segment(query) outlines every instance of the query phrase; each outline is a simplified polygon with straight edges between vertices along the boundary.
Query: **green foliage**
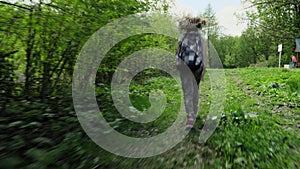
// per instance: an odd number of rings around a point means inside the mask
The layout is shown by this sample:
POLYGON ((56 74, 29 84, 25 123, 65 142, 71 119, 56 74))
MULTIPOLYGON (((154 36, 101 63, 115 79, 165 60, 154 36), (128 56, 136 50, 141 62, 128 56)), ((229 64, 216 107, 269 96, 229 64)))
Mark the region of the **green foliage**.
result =
MULTIPOLYGON (((158 156, 142 159, 132 159, 120 157, 110 153, 99 147, 86 135, 80 126, 73 107, 70 87, 74 65, 79 51, 89 36, 104 25, 118 18, 139 12, 157 10, 166 11, 168 7, 167 1, 126 1, 105 0, 69 1, 53 0, 43 1, 10 3, 6 1, 0 1, 1 22, 0 35, 0 108, 1 112, 0 125, 0 168, 151 168, 300 168, 299 132, 300 114, 299 71, 280 69, 242 69, 226 70, 227 79, 225 108, 219 126, 211 138, 203 145, 198 144, 199 132, 191 132, 184 140, 171 150, 158 156)), ((171 38, 160 35, 146 34, 131 37, 115 45, 108 53, 98 71, 96 82, 96 93, 98 104, 104 117, 114 129, 129 136, 138 137, 150 137, 164 132, 175 121, 182 99, 180 85, 166 74, 156 69, 149 69, 142 72, 135 77, 130 86, 130 99, 134 107, 141 111, 149 109, 153 90, 165 92, 167 106, 159 118, 152 122, 145 124, 134 123, 121 116, 113 105, 109 82, 118 64, 127 56, 146 47, 158 47, 174 53, 177 42, 171 38)), ((203 15, 209 18, 212 27, 209 35, 226 67, 246 67, 251 64, 256 65, 261 62, 267 66, 277 66, 277 43, 284 43, 283 63, 290 61, 288 50, 293 46, 291 39, 299 32, 298 2, 288 6, 289 1, 271 1, 269 6, 260 0, 251 1, 258 8, 258 15, 248 14, 251 20, 250 27, 239 37, 222 36, 210 5, 203 15), (260 26, 251 22, 260 20, 260 26), (273 29, 264 29, 268 26, 273 29)), ((200 109, 196 125, 202 127, 209 112, 212 99, 209 75, 205 75, 205 81, 201 83, 200 109)), ((160 104, 164 100, 156 100, 160 104)))
POLYGON ((279 65, 279 57, 277 56, 270 56, 268 61, 267 62, 268 67, 278 67, 279 65))
MULTIPOLYGON (((18 75, 24 75, 23 81, 18 81, 18 86, 22 89, 16 94, 17 96, 24 95, 33 97, 40 97, 44 101, 52 95, 67 87, 71 80, 73 73, 73 68, 79 52, 83 45, 89 37, 101 27, 115 19, 133 14, 154 10, 163 11, 168 7, 167 2, 163 2, 158 5, 159 0, 150 2, 148 1, 112 1, 102 0, 97 2, 92 0, 84 1, 70 1, 52 0, 51 2, 45 1, 32 2, 26 1, 21 1, 16 3, 0 2, 0 12, 6 14, 0 19, 1 25, 8 25, 0 28, 0 34, 1 39, 0 48, 0 54, 6 54, 12 51, 17 51, 6 57, 6 64, 17 65, 13 73, 9 71, 13 70, 5 68, 1 65, 1 71, 6 71, 12 76, 16 73, 18 75)), ((119 57, 113 59, 112 64, 116 63, 118 58, 123 58, 135 48, 132 42, 119 51, 113 51, 110 56, 119 57), (128 52, 121 53, 126 50, 128 52)), ((165 44, 163 38, 151 38, 145 36, 140 42, 140 46, 146 46, 157 40, 159 45, 165 44)), ((106 73, 112 70, 103 70, 104 76, 102 79, 106 79, 106 73)), ((16 83, 17 79, 15 77, 12 83, 16 83)), ((1 55, 1 63, 3 59, 1 55)))
POLYGON ((234 57, 236 48, 235 47, 236 44, 239 39, 238 37, 226 36, 221 36, 218 40, 214 41, 213 44, 215 47, 221 60, 225 67, 237 67, 233 64, 235 64, 234 57))
MULTIPOLYGON (((198 145, 199 133, 192 131, 182 142, 166 153, 153 157, 142 159, 132 159, 120 157, 109 153, 96 145, 86 136, 82 130, 71 105, 71 96, 52 98, 48 104, 43 103, 23 101, 19 102, 11 102, 6 111, 9 116, 1 119, 1 130, 0 137, 2 141, 0 145, 0 161, 1 167, 8 168, 106 168, 178 168, 182 167, 191 168, 300 168, 299 130, 296 126, 300 123, 299 113, 300 99, 298 70, 272 69, 263 68, 259 69, 249 68, 247 69, 225 70, 227 80, 226 91, 226 104, 218 127, 210 139, 203 145, 198 145)), ((115 110, 110 94, 110 86, 103 84, 96 89, 98 103, 105 118, 115 130, 127 135, 137 137, 147 137, 159 134, 169 127, 176 118, 181 101, 182 95, 179 84, 169 77, 149 77, 145 79, 134 79, 130 86, 130 100, 138 110, 145 110, 149 108, 150 93, 154 90, 162 90, 166 96, 167 102, 166 108, 161 116, 153 122, 146 124, 133 123, 125 119, 115 110)), ((199 116, 196 122, 196 126, 202 127, 209 111, 212 93, 209 80, 201 81, 200 107, 199 116)), ((205 79, 210 79, 207 73, 205 79)))
POLYGON ((13 68, 12 64, 8 62, 6 58, 3 57, 5 56, 1 56, 2 53, 0 52, 0 81, 3 82, 7 82, 5 83, 0 83, 0 110, 4 109, 6 105, 6 99, 8 99, 12 96, 14 88, 14 75, 13 68))
MULTIPOLYGON (((213 45, 219 44, 221 43, 218 43, 219 38, 222 32, 221 31, 221 27, 220 27, 218 22, 217 21, 216 14, 210 4, 208 4, 208 5, 203 13, 200 14, 200 17, 207 19, 208 21, 207 25, 204 27, 202 31, 204 36, 207 37, 208 42, 207 43, 207 61, 208 67, 215 68, 219 66, 218 61, 214 60, 216 59, 215 54, 216 56, 213 45)), ((222 62, 224 58, 220 57, 221 59, 222 62)))
MULTIPOLYGON (((116 69, 123 60, 127 57, 131 55, 135 52, 139 51, 146 48, 157 48, 165 50, 171 53, 175 53, 176 43, 177 45, 177 40, 163 35, 151 34, 145 34, 143 35, 136 35, 128 38, 122 41, 113 47, 108 53, 101 63, 101 65, 98 70, 97 83, 109 83, 116 69)), ((157 70, 151 69, 141 72, 138 76, 144 78, 148 76, 148 75, 152 75, 156 74, 156 76, 164 75, 165 73, 157 70)), ((165 63, 163 56, 161 62, 165 63)), ((139 62, 135 64, 140 64, 139 62)), ((167 65, 170 66, 172 65, 167 65)))
MULTIPOLYGON (((281 0, 277 1, 273 0, 268 1, 258 0, 246 0, 243 2, 248 2, 252 10, 246 11, 246 18, 241 18, 249 20, 247 29, 238 37, 234 37, 223 35, 220 32, 215 36, 211 40, 217 51, 224 66, 228 68, 237 67, 248 67, 248 65, 262 67, 277 67, 279 64, 275 64, 273 56, 278 56, 277 47, 279 44, 283 44, 283 49, 282 64, 288 64, 291 60, 290 56, 293 54, 295 40, 299 35, 300 31, 299 27, 300 23, 300 5, 299 1, 289 0, 281 0), (236 40, 232 43, 232 39, 236 40)), ((215 22, 212 17, 212 22, 215 22)))
POLYGON ((264 36, 268 36, 274 38, 280 38, 280 40, 288 39, 292 40, 299 35, 300 31, 299 26, 300 23, 299 18, 300 17, 299 10, 300 5, 299 1, 289 0, 272 0, 268 1, 258 0, 246 0, 246 2, 250 2, 256 9, 256 11, 250 12, 248 13, 248 17, 251 21, 252 24, 259 26, 260 31, 263 32, 264 36))
POLYGON ((297 92, 298 94, 300 91, 300 77, 298 75, 294 74, 292 75, 287 79, 286 84, 289 89, 290 92, 293 93, 297 92))
MULTIPOLYGON (((291 61, 290 57, 293 53, 295 37, 296 39, 299 35, 300 31, 299 27, 300 23, 299 21, 300 15, 300 5, 299 1, 289 0, 277 0, 279 1, 272 0, 268 1, 258 0, 246 0, 253 9, 253 10, 247 12, 247 18, 249 21, 247 30, 243 34, 248 35, 248 41, 247 45, 251 50, 252 48, 254 53, 249 53, 248 58, 253 58, 261 57, 265 59, 258 61, 261 62, 267 62, 267 66, 275 66, 277 67, 272 60, 272 57, 278 55, 277 51, 277 47, 279 44, 283 44, 283 54, 282 63, 287 64, 291 61), (272 61, 269 62, 269 57, 272 61)), ((254 61, 253 64, 257 64, 254 61)))

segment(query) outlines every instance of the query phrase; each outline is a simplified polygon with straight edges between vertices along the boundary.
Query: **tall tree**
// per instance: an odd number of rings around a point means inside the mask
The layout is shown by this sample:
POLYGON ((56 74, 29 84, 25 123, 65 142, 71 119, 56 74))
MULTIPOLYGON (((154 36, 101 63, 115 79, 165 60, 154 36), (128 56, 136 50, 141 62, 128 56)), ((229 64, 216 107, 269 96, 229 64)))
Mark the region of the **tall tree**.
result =
POLYGON ((277 45, 283 44, 284 57, 287 58, 293 53, 293 47, 295 38, 300 37, 300 0, 246 0, 244 1, 250 3, 253 10, 247 13, 247 16, 249 20, 249 24, 254 28, 253 30, 259 37, 255 40, 259 42, 258 49, 265 58, 267 60, 269 60, 269 57, 273 55, 277 56, 277 45))
POLYGON ((212 56, 215 55, 212 46, 217 43, 219 36, 220 38, 221 32, 221 28, 218 23, 216 17, 216 15, 210 3, 207 7, 205 10, 200 16, 206 19, 207 19, 208 22, 206 27, 204 30, 208 40, 208 61, 210 67, 215 67, 216 65, 214 64, 217 62, 212 59, 216 58, 212 56))
POLYGON ((18 2, 0 1, 0 10, 3 15, 0 19, 1 26, 0 31, 1 42, 0 47, 4 54, 14 51, 19 51, 8 56, 5 61, 13 65, 18 65, 15 72, 21 73, 25 75, 25 80, 23 84, 23 94, 42 98, 42 100, 47 100, 47 97, 64 87, 70 85, 74 65, 78 54, 82 46, 91 35, 104 25, 115 19, 132 14, 154 10, 166 10, 168 3, 164 0, 147 1, 125 0, 121 1, 109 0, 87 0, 83 1, 79 0, 57 0, 21 1, 18 2))
POLYGON ((248 17, 251 21, 253 23, 257 25, 266 32, 265 33, 278 38, 287 39, 293 39, 298 36, 299 36, 300 32, 300 0, 244 0, 249 3, 257 10, 248 13, 248 17))

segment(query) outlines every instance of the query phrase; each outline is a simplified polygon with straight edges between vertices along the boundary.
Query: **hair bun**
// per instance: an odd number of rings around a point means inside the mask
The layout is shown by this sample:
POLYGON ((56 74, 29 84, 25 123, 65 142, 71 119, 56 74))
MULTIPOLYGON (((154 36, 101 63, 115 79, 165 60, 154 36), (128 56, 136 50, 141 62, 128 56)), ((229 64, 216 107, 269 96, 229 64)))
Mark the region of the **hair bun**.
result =
POLYGON ((203 25, 206 25, 207 21, 203 19, 202 19, 199 17, 184 17, 184 19, 183 17, 179 23, 179 28, 182 30, 187 30, 198 29, 196 28, 201 29, 203 25))
POLYGON ((201 23, 202 25, 206 25, 207 24, 207 20, 202 20, 201 23))

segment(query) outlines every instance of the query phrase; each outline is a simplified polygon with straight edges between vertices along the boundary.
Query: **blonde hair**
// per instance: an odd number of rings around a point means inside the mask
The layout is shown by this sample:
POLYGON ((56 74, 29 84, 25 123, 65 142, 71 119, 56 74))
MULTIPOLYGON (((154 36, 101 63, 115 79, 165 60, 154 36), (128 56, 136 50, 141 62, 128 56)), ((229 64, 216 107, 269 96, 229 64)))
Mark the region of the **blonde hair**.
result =
POLYGON ((207 20, 203 19, 199 17, 185 17, 181 19, 180 18, 179 24, 179 26, 178 24, 180 30, 183 31, 199 29, 202 29, 203 26, 207 24, 207 20))

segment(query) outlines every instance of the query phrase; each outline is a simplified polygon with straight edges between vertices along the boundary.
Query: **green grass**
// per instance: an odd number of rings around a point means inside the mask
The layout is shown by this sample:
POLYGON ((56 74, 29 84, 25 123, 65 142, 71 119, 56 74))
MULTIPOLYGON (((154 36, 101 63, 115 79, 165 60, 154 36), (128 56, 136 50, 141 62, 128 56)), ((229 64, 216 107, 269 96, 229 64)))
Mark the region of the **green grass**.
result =
MULTIPOLYGON (((219 126, 213 135, 204 146, 197 144, 199 139, 199 133, 193 132, 181 143, 167 153, 155 157, 144 159, 127 159, 117 163, 119 167, 126 168, 139 168, 143 165, 143 168, 237 168, 299 168, 300 154, 298 128, 299 118, 296 118, 298 113, 299 93, 299 79, 296 71, 287 71, 280 69, 236 69, 232 70, 226 70, 227 87, 226 88, 226 103, 224 113, 219 126), (258 116, 254 118, 244 118, 248 114, 253 114, 258 116)), ((162 89, 167 96, 168 100, 168 104, 163 116, 150 126, 158 126, 160 132, 164 131, 164 127, 168 127, 167 122, 175 119, 171 118, 164 118, 178 112, 179 95, 178 84, 174 81, 168 78, 155 78, 140 84, 136 84, 132 87, 133 95, 143 95, 138 97, 131 97, 133 104, 141 110, 149 106, 147 96, 152 89, 162 89), (145 104, 145 107, 138 107, 145 104)), ((203 121, 209 112, 211 100, 211 94, 208 74, 206 80, 201 85, 200 111, 197 125, 202 127, 203 121)), ((144 130, 150 129, 145 125, 144 130)), ((126 129, 131 128, 129 124, 126 129)))
MULTIPOLYGON (((0 134, 2 141, 0 147, 1 151, 0 168, 15 168, 11 166, 25 166, 25 168, 158 168, 282 168, 300 168, 300 143, 299 139, 300 109, 300 80, 299 71, 295 70, 273 69, 261 68, 263 69, 248 68, 250 69, 235 69, 225 70, 226 78, 226 101, 219 126, 205 144, 199 144, 199 132, 192 131, 183 141, 167 152, 157 156, 141 159, 133 159, 117 156, 106 151, 94 144, 82 131, 71 108, 64 108, 67 113, 51 122, 41 123, 46 117, 50 118, 52 107, 45 107, 45 105, 35 105, 37 110, 24 109, 17 115, 20 117, 2 118, 3 124, 0 129, 8 130, 0 134), (40 112, 48 109, 49 114, 40 112), (249 114, 257 117, 244 117, 249 114), (11 131, 16 131, 13 137, 11 131), (33 129, 38 130, 33 133, 33 129)), ((166 96, 167 102, 166 109, 160 117, 151 123, 143 124, 135 123, 123 118, 116 110, 111 99, 109 87, 103 86, 97 90, 99 105, 107 121, 118 131, 129 136, 142 137, 147 137, 159 134, 167 129, 177 117, 182 95, 179 84, 173 79, 165 77, 157 77, 140 82, 133 82, 130 87, 130 98, 133 105, 139 110, 145 110, 151 106, 148 97, 152 90, 162 90, 166 96)), ((209 112, 212 100, 210 83, 208 73, 201 84, 200 109, 196 124, 201 127, 209 112)), ((10 112, 16 111, 18 104, 11 108, 10 112)), ((28 103, 28 107, 34 106, 28 103)))

